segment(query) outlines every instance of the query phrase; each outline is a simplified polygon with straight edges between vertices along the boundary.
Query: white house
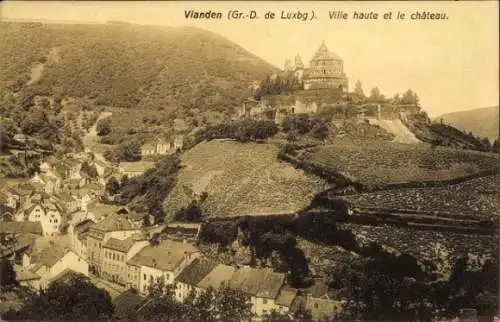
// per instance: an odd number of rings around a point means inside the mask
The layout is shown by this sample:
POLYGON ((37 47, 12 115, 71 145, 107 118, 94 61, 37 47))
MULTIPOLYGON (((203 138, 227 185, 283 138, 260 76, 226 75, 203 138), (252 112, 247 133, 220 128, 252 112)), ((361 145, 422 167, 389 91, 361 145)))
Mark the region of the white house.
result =
POLYGON ((65 270, 70 269, 75 272, 88 276, 88 263, 77 255, 72 251, 68 249, 54 245, 53 246, 31 254, 25 253, 23 257, 23 262, 22 267, 39 276, 39 280, 34 279, 34 282, 30 283, 33 288, 37 290, 46 288, 50 282, 65 270))
POLYGON ((49 201, 40 201, 17 213, 15 217, 16 221, 21 221, 40 222, 42 227, 43 233, 46 236, 53 236, 59 234, 63 221, 62 213, 62 209, 54 203, 49 201))
POLYGON ((129 178, 131 178, 139 176, 143 174, 148 170, 154 168, 155 165, 154 162, 142 161, 138 162, 121 162, 119 166, 119 172, 121 176, 126 176, 129 178))
POLYGON ((237 269, 230 279, 228 284, 230 288, 238 290, 250 296, 252 307, 252 312, 259 316, 261 316, 274 310, 283 313, 288 312, 289 308, 283 305, 282 301, 278 301, 282 289, 284 285, 285 277, 283 273, 274 272, 270 269, 266 268, 265 269, 259 268, 243 267, 238 269, 237 269))
POLYGON ((143 249, 127 262, 128 270, 128 274, 135 274, 139 273, 138 291, 143 294, 147 294, 151 284, 158 279, 164 279, 166 284, 173 284, 176 278, 182 271, 186 267, 196 258, 200 256, 199 249, 188 243, 181 242, 170 240, 166 240, 155 246, 148 246, 143 249))

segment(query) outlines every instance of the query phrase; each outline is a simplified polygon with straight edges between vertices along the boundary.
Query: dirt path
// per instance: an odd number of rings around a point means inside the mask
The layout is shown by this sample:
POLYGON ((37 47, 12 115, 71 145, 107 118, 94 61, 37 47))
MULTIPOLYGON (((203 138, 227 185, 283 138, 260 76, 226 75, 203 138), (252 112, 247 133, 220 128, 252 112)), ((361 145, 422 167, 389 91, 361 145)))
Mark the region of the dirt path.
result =
POLYGON ((112 113, 110 112, 102 112, 99 116, 94 124, 90 129, 86 135, 82 138, 82 140, 85 150, 93 153, 96 159, 102 162, 107 163, 107 162, 104 158, 101 153, 96 150, 96 146, 98 145, 97 124, 100 120, 104 119, 112 115, 112 113))

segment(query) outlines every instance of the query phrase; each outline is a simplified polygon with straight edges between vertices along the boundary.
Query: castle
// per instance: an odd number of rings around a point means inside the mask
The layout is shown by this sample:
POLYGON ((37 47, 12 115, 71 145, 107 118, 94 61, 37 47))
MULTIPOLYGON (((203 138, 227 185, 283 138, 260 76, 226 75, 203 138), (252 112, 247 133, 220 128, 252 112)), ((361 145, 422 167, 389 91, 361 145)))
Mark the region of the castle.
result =
MULTIPOLYGON (((241 119, 271 120, 279 124, 289 115, 296 114, 307 114, 312 115, 322 111, 328 111, 335 119, 342 120, 353 118, 360 120, 366 118, 387 119, 387 120, 404 118, 408 115, 417 113, 420 108, 416 105, 402 105, 387 101, 371 102, 356 94, 348 92, 348 79, 344 71, 344 64, 342 58, 328 50, 323 41, 310 61, 308 69, 304 65, 301 58, 298 54, 293 64, 291 58, 285 61, 283 76, 294 75, 302 86, 292 91, 275 93, 265 93, 256 99, 255 94, 261 86, 255 82, 251 85, 253 97, 246 99, 236 113, 236 118, 241 119)), ((276 79, 278 75, 274 75, 271 79, 276 79)))
POLYGON ((324 41, 310 61, 309 68, 305 68, 300 56, 296 55, 294 65, 293 67, 290 60, 285 61, 285 72, 293 72, 296 77, 304 84, 304 90, 321 89, 340 89, 341 93, 346 93, 348 89, 348 80, 343 70, 343 60, 337 55, 329 51, 324 41))

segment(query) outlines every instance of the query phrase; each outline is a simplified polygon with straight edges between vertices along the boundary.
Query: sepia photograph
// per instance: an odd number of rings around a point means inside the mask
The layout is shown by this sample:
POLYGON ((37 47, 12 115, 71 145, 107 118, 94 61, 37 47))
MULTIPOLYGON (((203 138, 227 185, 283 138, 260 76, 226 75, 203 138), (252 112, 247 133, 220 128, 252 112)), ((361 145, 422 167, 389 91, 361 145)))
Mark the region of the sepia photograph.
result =
POLYGON ((499 290, 500 143, 499 138, 499 3, 495 1, 65 1, 6 1, 0 4, 0 321, 320 322, 343 321, 500 321, 499 290))

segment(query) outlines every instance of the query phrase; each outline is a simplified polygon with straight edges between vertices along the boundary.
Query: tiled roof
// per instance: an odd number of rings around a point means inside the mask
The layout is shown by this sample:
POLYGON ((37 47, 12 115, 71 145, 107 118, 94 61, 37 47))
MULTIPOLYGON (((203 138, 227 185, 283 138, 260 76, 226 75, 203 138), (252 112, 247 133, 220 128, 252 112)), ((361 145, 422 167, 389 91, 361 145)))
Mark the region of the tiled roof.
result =
POLYGON ((127 219, 124 215, 119 215, 115 213, 111 213, 106 217, 95 225, 95 229, 105 232, 115 231, 128 230, 133 230, 137 228, 129 221, 127 219))
POLYGON ((5 233, 14 233, 18 234, 25 233, 30 233, 42 235, 43 230, 40 222, 33 222, 25 221, 19 222, 14 221, 10 222, 0 222, 0 232, 5 233))
POLYGON ((184 269, 177 277, 177 281, 191 285, 196 285, 212 271, 216 264, 206 259, 202 258, 196 258, 193 262, 184 269))
POLYGON ((289 289, 282 289, 278 295, 276 299, 276 304, 281 306, 290 307, 292 303, 296 297, 297 293, 297 290, 289 289))
POLYGON ((21 233, 23 234, 16 235, 16 242, 13 249, 0 245, 0 255, 1 257, 8 256, 12 254, 12 252, 16 252, 27 248, 33 245, 36 239, 40 237, 40 234, 25 233, 21 233))
POLYGON ((320 45, 320 46, 315 54, 312 59, 313 60, 332 60, 330 59, 337 60, 342 60, 339 56, 329 51, 324 42, 320 45))
POLYGON ((55 276, 49 279, 50 282, 59 281, 65 282, 67 281, 72 277, 77 276, 82 274, 74 271, 70 268, 67 268, 55 276))
POLYGON ((224 283, 230 279, 236 269, 234 267, 222 264, 219 264, 202 279, 197 285, 197 287, 204 289, 212 288, 216 290, 224 283))
POLYGON ((244 267, 237 270, 230 280, 229 285, 231 288, 236 289, 253 296, 265 298, 276 298, 278 295, 280 290, 284 283, 285 277, 284 273, 278 273, 274 272, 270 269, 244 267))
POLYGON ((121 162, 119 166, 125 172, 144 172, 154 167, 156 163, 152 162, 146 161, 141 161, 139 162, 121 162))
POLYGON ((67 248, 55 245, 48 248, 43 249, 37 253, 32 254, 31 262, 36 263, 42 264, 48 267, 52 267, 55 264, 67 254, 70 250, 67 248))
POLYGON ((37 274, 27 269, 26 269, 19 265, 14 265, 14 270, 16 274, 16 279, 18 282, 34 280, 40 279, 40 276, 37 274))
POLYGON ((135 235, 130 237, 123 240, 122 240, 115 238, 110 238, 102 247, 122 252, 128 252, 130 249, 137 241, 143 240, 145 239, 141 236, 139 235, 135 235))
POLYGON ((145 266, 166 271, 172 271, 177 268, 186 255, 198 252, 199 250, 195 247, 187 243, 179 242, 171 240, 164 240, 157 246, 148 246, 143 249, 130 260, 129 263, 136 266, 145 266))
POLYGON ((92 220, 88 219, 87 219, 75 225, 75 229, 74 227, 75 232, 80 234, 81 233, 87 232, 91 227, 95 225, 95 224, 92 220))

